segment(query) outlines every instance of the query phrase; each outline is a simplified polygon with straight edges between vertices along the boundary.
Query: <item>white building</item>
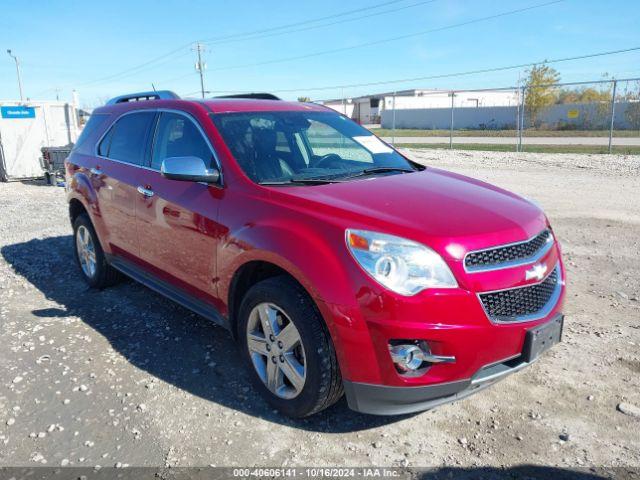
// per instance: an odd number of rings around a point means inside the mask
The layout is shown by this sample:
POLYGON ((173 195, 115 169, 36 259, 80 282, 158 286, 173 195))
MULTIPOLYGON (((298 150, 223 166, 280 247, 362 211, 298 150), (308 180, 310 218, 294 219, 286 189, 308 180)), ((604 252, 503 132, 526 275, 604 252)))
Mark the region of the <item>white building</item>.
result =
POLYGON ((20 179, 43 177, 43 171, 40 165, 41 148, 45 146, 65 146, 76 141, 79 134, 79 122, 75 105, 57 101, 28 101, 24 102, 14 101, 0 101, 0 180, 4 181, 20 179))
MULTIPOLYGON (((363 124, 373 124, 380 123, 380 117, 383 110, 401 110, 435 108, 451 108, 451 92, 446 90, 428 89, 414 89, 394 92, 388 92, 351 98, 327 100, 319 102, 363 124)), ((514 106, 518 104, 518 94, 516 90, 480 90, 454 92, 454 107, 481 107, 514 106)))

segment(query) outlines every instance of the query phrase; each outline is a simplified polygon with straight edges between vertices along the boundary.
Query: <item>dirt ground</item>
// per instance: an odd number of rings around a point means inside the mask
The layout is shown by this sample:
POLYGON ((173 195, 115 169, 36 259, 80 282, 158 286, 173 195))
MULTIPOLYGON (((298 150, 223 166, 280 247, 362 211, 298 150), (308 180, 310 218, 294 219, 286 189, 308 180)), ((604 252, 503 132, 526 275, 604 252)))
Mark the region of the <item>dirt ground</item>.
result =
POLYGON ((250 387, 228 333, 130 280, 105 291, 87 290, 73 261, 71 235, 63 189, 32 183, 0 184, 0 466, 299 466, 336 465, 502 467, 530 464, 560 467, 640 467, 640 415, 632 408, 640 406, 640 157, 495 153, 491 152, 406 151, 424 163, 486 180, 538 201, 545 208, 564 250, 568 287, 564 340, 531 367, 470 398, 420 414, 402 417, 373 417, 350 412, 344 400, 326 412, 300 422, 284 418, 268 408, 250 387))

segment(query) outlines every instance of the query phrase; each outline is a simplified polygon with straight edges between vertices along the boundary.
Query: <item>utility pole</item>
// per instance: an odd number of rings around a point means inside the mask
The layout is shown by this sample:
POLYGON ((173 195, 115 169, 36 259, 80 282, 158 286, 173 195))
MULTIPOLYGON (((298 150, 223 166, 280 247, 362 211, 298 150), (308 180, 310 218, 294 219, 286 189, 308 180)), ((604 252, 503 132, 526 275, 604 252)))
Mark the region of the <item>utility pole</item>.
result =
POLYGON ((206 68, 206 64, 203 63, 202 58, 202 53, 204 49, 203 45, 197 41, 195 49, 197 53, 197 57, 196 70, 199 72, 201 88, 201 95, 203 99, 205 98, 204 77, 204 69, 206 68))
POLYGON ((17 75, 19 90, 21 103, 22 102, 24 101, 23 94, 22 84, 19 63, 17 56, 13 55, 11 49, 7 49, 7 53, 14 59, 16 66, 17 75))

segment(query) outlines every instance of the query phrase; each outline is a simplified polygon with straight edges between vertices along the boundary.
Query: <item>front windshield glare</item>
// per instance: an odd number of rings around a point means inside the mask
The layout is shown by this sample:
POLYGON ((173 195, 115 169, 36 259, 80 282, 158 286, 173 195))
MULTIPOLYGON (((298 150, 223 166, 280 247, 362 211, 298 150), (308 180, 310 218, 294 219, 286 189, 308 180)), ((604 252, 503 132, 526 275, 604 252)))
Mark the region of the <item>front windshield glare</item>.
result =
POLYGON ((260 112, 212 114, 212 119, 241 168, 254 181, 260 183, 291 183, 315 180, 340 180, 365 174, 387 175, 414 170, 412 164, 361 126, 336 113, 328 112, 309 112, 288 111, 284 112, 260 112))

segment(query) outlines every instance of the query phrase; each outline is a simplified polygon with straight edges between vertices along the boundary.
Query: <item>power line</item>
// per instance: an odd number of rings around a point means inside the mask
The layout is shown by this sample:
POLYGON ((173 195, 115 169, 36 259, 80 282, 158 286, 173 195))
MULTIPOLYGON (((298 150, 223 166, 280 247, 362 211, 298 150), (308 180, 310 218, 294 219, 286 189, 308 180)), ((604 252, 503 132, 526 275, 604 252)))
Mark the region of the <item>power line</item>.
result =
MULTIPOLYGON (((138 65, 114 74, 78 84, 67 84, 66 87, 72 87, 74 88, 91 85, 97 85, 124 78, 138 73, 149 68, 155 68, 169 62, 190 54, 190 51, 183 52, 184 48, 191 46, 191 44, 187 44, 178 48, 138 65), (181 53, 181 55, 176 55, 177 53, 181 53)), ((50 88, 42 91, 36 94, 35 97, 41 96, 56 89, 50 88)))
POLYGON ((189 54, 189 51, 185 52, 183 51, 193 44, 189 43, 167 53, 154 58, 136 66, 129 68, 118 73, 79 84, 75 86, 82 86, 93 85, 123 78, 138 73, 146 67, 153 65, 152 68, 189 54), (181 55, 175 55, 181 52, 181 55))
POLYGON ((433 3, 438 0, 426 0, 396 8, 345 19, 323 24, 309 26, 296 29, 250 36, 239 38, 224 39, 216 41, 202 42, 209 45, 213 45, 229 43, 241 41, 261 39, 279 36, 322 28, 361 20, 377 16, 393 13, 423 5, 433 3))
POLYGON ((335 90, 345 88, 367 87, 427 80, 456 77, 495 72, 523 68, 543 64, 551 64, 584 59, 631 52, 640 50, 640 46, 624 49, 594 53, 571 57, 567 57, 549 60, 547 59, 539 61, 484 69, 433 75, 373 82, 316 87, 293 89, 283 89, 271 91, 274 93, 291 93, 305 91, 312 91, 335 90))
MULTIPOLYGON (((206 39, 200 43, 215 43, 219 41, 251 35, 260 34, 317 22, 320 21, 361 12, 367 10, 378 8, 389 5, 405 2, 407 0, 393 0, 365 7, 342 12, 326 16, 274 27, 246 32, 225 36, 206 39)), ((115 79, 123 78, 132 74, 137 73, 146 67, 175 54, 191 46, 193 42, 190 42, 162 55, 143 63, 129 68, 118 73, 77 85, 82 86, 91 85, 115 79)))
MULTIPOLYGON (((316 87, 270 90, 271 93, 292 93, 310 91, 317 91, 334 90, 350 88, 367 87, 427 80, 457 77, 488 73, 530 67, 543 64, 552 64, 585 59, 632 52, 640 50, 640 45, 638 47, 586 54, 578 56, 549 59, 526 63, 475 70, 426 76, 414 77, 373 82, 358 83, 316 87)), ((205 93, 242 93, 252 89, 244 90, 224 90, 208 91, 205 93)), ((490 90, 511 89, 516 87, 503 87, 499 89, 494 88, 490 89, 478 89, 474 91, 490 90)), ((570 82, 566 85, 580 83, 588 84, 601 82, 570 82)), ((632 79, 620 79, 619 81, 634 80, 632 79)), ((188 95, 199 92, 190 92, 188 95)), ((607 79, 601 83, 609 82, 607 79)))
MULTIPOLYGON (((79 87, 107 83, 111 81, 118 80, 134 75, 150 68, 154 68, 175 59, 169 57, 173 57, 178 53, 183 52, 177 59, 190 53, 183 51, 193 44, 193 41, 177 48, 152 59, 126 69, 117 73, 82 83, 72 86, 79 87)), ((229 40, 235 38, 239 40, 244 36, 257 35, 293 27, 315 23, 320 21, 358 13, 362 11, 374 9, 394 4, 405 2, 407 0, 394 0, 376 4, 362 8, 354 9, 325 16, 284 25, 230 35, 210 38, 205 40, 214 43, 218 41, 229 40)), ((37 95, 39 95, 52 91, 53 89, 45 89, 37 95)), ((186 77, 191 75, 184 75, 170 81, 186 77)), ((404 8, 410 8, 410 6, 404 8)))
MULTIPOLYGON (((433 3, 438 0, 426 0, 397 8, 369 14, 352 18, 337 21, 294 30, 290 30, 246 38, 248 40, 277 36, 315 29, 359 20, 389 13, 394 13, 403 10, 426 4, 433 3)), ((325 18, 331 18, 363 10, 362 8, 325 17, 318 19, 299 22, 299 24, 304 24, 318 21, 325 18)), ((245 40, 245 38, 227 39, 229 37, 218 37, 222 40, 214 42, 198 42, 204 44, 209 45, 221 43, 227 43, 236 41, 245 40)), ((163 80, 158 83, 166 84, 192 76, 190 74, 184 74, 179 76, 163 80)), ((399 1, 387 2, 370 7, 368 8, 377 8, 390 4, 399 3, 399 1)), ((289 26, 280 26, 253 32, 269 31, 284 28, 289 26)), ((230 37, 236 37, 242 34, 238 34, 230 37)), ((246 34, 248 36, 251 32, 246 34)))
POLYGON ((347 47, 343 47, 291 57, 269 60, 260 62, 223 67, 211 71, 221 71, 245 68, 285 62, 304 59, 346 51, 382 44, 442 31, 461 27, 528 11, 564 2, 565 0, 554 0, 551 1, 500 13, 467 21, 414 33, 397 36, 359 44, 347 47))
POLYGON ((407 0, 393 0, 346 11, 341 12, 325 16, 273 27, 223 36, 202 39, 204 43, 214 43, 218 41, 266 33, 298 26, 305 25, 331 19, 349 15, 393 4, 401 3, 407 0))

